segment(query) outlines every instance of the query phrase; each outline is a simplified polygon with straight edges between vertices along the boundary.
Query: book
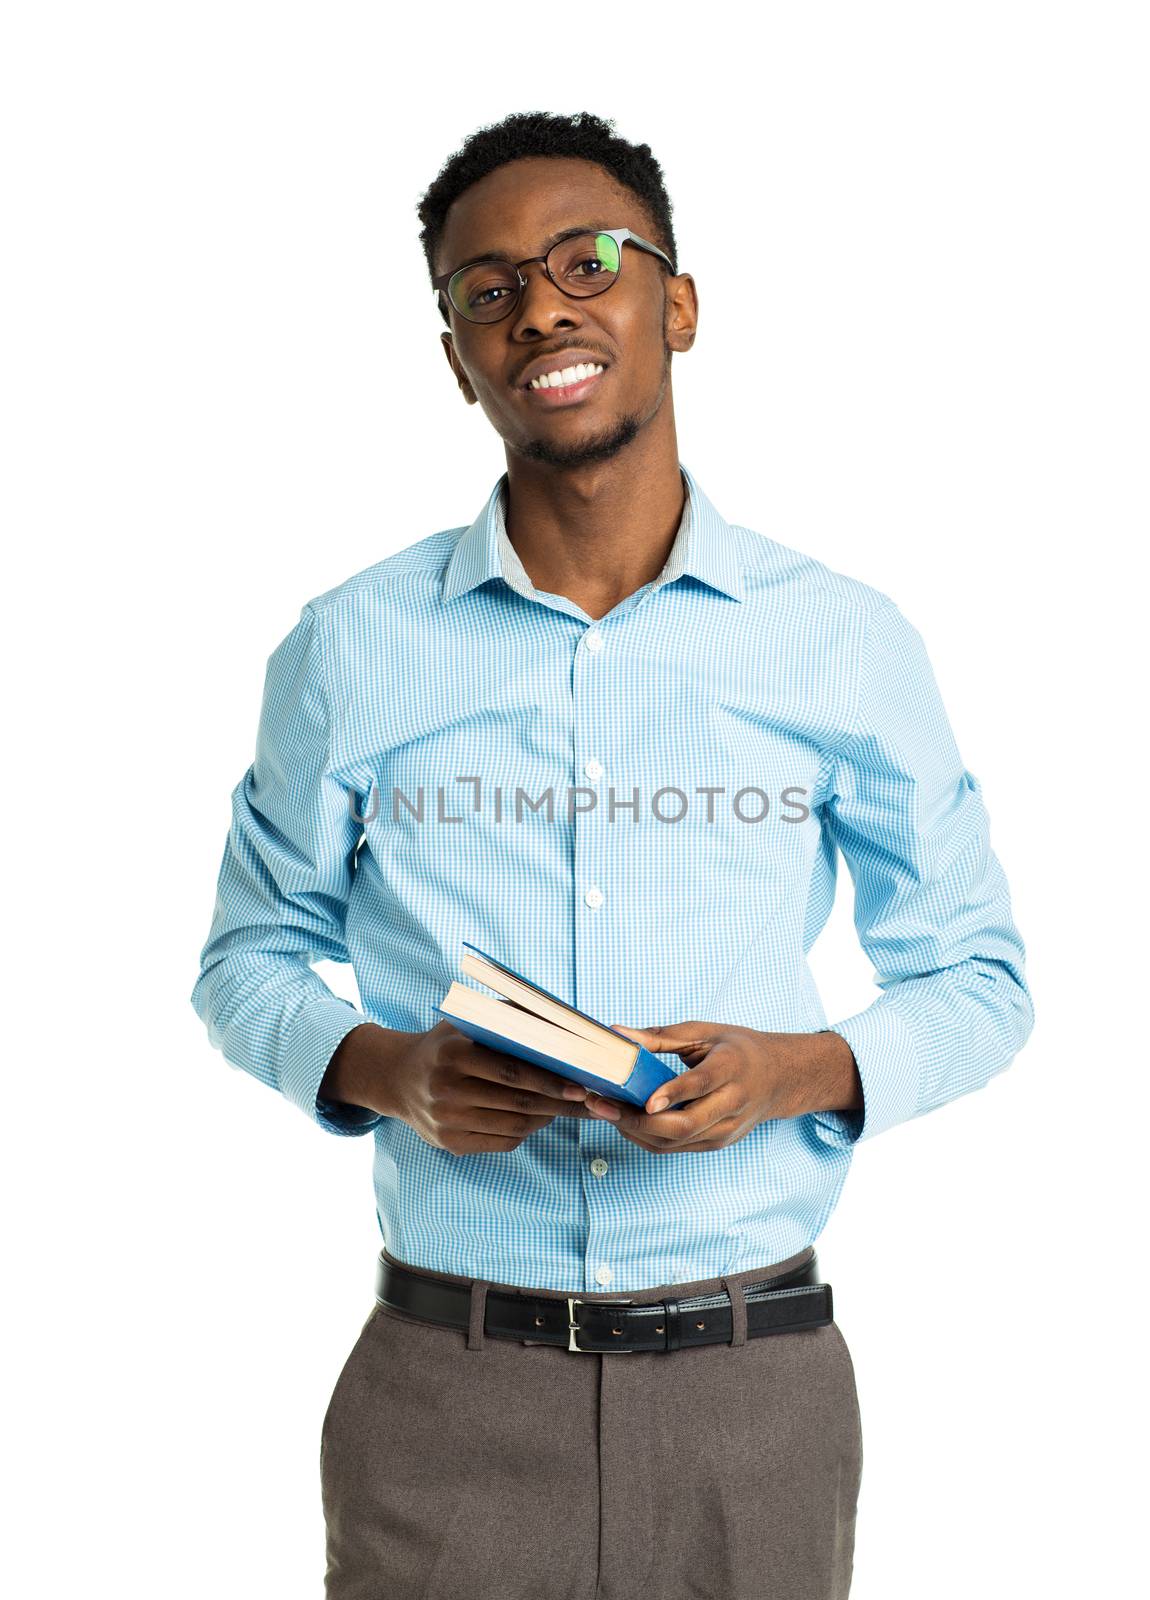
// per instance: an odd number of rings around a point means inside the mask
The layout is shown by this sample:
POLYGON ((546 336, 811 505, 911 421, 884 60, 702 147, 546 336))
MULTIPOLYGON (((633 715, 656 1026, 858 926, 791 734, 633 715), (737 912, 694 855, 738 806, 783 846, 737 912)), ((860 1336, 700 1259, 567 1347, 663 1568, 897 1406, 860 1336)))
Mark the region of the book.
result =
POLYGON ((655 1090, 679 1075, 641 1044, 565 1002, 465 940, 460 971, 497 992, 499 999, 457 981, 451 984, 438 1009, 444 1017, 473 1040, 489 1048, 514 1055, 585 1086, 604 1096, 643 1108, 655 1090))

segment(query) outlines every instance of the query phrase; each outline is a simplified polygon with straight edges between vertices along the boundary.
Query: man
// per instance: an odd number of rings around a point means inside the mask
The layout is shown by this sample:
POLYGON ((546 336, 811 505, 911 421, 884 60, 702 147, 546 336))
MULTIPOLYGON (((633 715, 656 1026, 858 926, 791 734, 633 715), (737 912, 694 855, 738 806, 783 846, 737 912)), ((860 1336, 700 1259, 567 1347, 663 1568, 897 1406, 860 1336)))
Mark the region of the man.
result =
POLYGON ((314 599, 270 658, 255 760, 240 784, 194 1004, 226 1057, 281 1092, 330 1133, 373 1136, 380 1250, 376 1302, 337 1381, 322 1428, 328 1597, 399 1595, 617 1600, 624 1595, 822 1600, 848 1594, 863 1449, 853 1368, 812 1249, 841 1192, 856 1143, 979 1087, 1011 1061, 1033 1026, 1023 955, 977 781, 962 765, 920 637, 886 594, 721 516, 677 454, 670 359, 691 349, 699 311, 694 279, 680 271, 661 168, 599 118, 526 113, 479 132, 444 166, 419 208, 453 378, 503 439, 507 467, 473 524, 426 536, 314 599), (659 1054, 678 1073, 670 1110, 603 1099, 538 1066, 476 1044, 436 1014, 467 941, 659 1054), (857 927, 883 991, 868 1009, 828 1027, 805 959, 833 904, 837 850, 854 876, 857 927), (337 999, 309 966, 318 957, 352 962, 364 1010, 337 999))

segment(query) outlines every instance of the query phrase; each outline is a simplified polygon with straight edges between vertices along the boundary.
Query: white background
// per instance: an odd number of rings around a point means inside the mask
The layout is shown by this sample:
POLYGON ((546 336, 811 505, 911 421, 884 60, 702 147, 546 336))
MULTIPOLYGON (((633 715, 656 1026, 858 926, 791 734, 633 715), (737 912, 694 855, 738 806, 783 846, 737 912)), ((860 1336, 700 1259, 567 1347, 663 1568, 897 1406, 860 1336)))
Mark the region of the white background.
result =
MULTIPOLYGON (((416 200, 469 132, 514 110, 595 111, 654 148, 673 198, 681 264, 699 286, 700 337, 673 368, 680 451, 722 513, 888 591, 923 634, 967 765, 981 780, 1027 950, 1038 1026, 1016 1063, 984 1091, 865 1144, 818 1250, 856 1366, 866 1443, 852 1600, 1129 1594, 1144 1580, 1141 1377, 1146 1102, 1143 700, 1147 392, 1146 75, 1140 8, 1099 3, 638 8, 200 4, 35 6, 8 18, 0 41, 5 291, 2 295, 9 752, 6 1252, 11 1541, 2 1578, 22 1598, 111 1586, 119 1597, 318 1597, 323 1587, 318 1428, 332 1387, 369 1307, 377 1246, 369 1140, 334 1140, 213 1050, 189 1003, 236 784, 251 758, 265 662, 308 598, 430 531, 471 521, 505 463, 499 439, 451 381, 417 236, 416 200)), ((814 961, 829 1017, 848 1016, 877 992, 854 937, 847 873, 814 961)))

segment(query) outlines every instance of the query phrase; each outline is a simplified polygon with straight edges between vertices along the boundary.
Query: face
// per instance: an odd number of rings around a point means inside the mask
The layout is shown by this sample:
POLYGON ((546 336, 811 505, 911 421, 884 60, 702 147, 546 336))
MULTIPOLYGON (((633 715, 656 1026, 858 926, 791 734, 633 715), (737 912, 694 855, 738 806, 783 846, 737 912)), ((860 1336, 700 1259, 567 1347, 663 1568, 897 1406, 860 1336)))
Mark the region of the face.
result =
MULTIPOLYGON (((450 307, 451 331, 441 335, 449 364, 468 404, 479 404, 510 452, 555 465, 572 466, 614 456, 669 404, 671 355, 690 348, 697 325, 697 299, 691 275, 672 276, 664 261, 627 242, 617 282, 602 294, 579 299, 564 294, 548 277, 541 261, 522 268, 528 284, 514 310, 495 324, 471 324, 450 307), (526 385, 527 370, 543 359, 549 372, 588 359, 604 367, 603 373, 564 398, 560 391, 531 391, 526 385)), ((443 273, 496 250, 516 261, 543 254, 552 235, 575 225, 598 229, 626 227, 657 246, 653 222, 638 199, 594 162, 569 158, 529 158, 506 164, 469 188, 450 208, 436 260, 436 273, 443 273)))

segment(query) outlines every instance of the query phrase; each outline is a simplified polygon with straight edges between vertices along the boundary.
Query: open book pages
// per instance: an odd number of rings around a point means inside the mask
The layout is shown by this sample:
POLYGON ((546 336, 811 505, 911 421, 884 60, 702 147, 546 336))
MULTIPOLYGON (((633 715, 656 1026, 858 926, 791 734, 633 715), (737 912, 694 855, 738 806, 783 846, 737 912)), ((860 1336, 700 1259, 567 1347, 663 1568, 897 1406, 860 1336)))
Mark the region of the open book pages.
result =
POLYGON ((622 1037, 609 1028, 602 1026, 572 1010, 561 1002, 547 996, 533 986, 474 954, 467 952, 460 959, 461 970, 532 1013, 584 1038, 612 1049, 622 1037))
MULTIPOLYGON (((616 1085, 627 1082, 641 1047, 604 1027, 594 1039, 568 1025, 568 1020, 584 1024, 583 1018, 575 1017, 558 1003, 547 1001, 525 984, 517 984, 526 998, 511 1004, 453 981, 440 1009, 553 1057, 616 1085), (561 1014, 567 1019, 562 1025, 537 1014, 546 1005, 552 1014, 561 1014)), ((501 986, 513 982, 504 973, 497 973, 501 986)), ((486 975, 480 980, 494 987, 494 981, 486 975)))

